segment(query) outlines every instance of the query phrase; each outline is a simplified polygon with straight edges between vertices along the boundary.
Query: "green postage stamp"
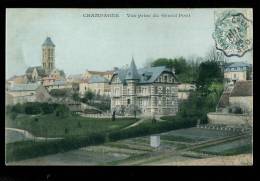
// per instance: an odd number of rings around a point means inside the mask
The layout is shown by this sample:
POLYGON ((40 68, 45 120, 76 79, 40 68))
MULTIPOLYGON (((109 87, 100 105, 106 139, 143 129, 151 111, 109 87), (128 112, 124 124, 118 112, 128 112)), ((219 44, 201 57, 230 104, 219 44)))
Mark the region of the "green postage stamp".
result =
POLYGON ((221 13, 218 15, 215 14, 216 18, 215 23, 215 27, 214 31, 213 36, 215 40, 217 49, 223 51, 224 54, 229 57, 232 56, 237 56, 241 57, 242 56, 248 51, 252 49, 253 42, 252 37, 252 20, 247 17, 246 14, 238 11, 232 11, 225 11, 221 13))

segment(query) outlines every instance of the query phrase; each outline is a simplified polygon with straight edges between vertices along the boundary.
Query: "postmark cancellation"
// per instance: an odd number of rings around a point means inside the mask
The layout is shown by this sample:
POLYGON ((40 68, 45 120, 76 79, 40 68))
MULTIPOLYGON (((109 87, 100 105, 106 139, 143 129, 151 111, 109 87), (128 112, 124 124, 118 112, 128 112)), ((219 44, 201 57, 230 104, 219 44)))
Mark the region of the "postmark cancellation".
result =
POLYGON ((215 20, 215 24, 213 36, 214 40, 215 40, 216 48, 224 53, 227 57, 236 56, 241 57, 247 52, 253 49, 253 29, 252 12, 249 8, 248 11, 230 10, 215 11, 214 15, 215 20))

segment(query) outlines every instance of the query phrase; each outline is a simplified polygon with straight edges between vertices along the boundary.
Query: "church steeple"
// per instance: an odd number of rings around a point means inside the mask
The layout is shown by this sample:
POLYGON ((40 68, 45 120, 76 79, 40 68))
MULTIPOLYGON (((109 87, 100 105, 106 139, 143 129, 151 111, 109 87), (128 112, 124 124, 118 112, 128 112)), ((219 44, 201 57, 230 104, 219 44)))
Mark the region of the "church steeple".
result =
POLYGON ((140 78, 140 77, 137 70, 134 59, 132 56, 132 60, 129 68, 126 75, 126 80, 139 80, 140 78))
POLYGON ((43 44, 42 45, 42 65, 46 73, 49 74, 55 67, 55 46, 50 37, 47 37, 43 44))

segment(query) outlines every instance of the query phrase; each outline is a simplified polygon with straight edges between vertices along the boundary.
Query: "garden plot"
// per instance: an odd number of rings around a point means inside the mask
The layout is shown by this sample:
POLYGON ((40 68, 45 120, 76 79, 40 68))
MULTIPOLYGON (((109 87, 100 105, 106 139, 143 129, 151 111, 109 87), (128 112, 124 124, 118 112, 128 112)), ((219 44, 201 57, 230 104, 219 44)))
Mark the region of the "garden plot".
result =
POLYGON ((209 140, 216 139, 228 136, 235 133, 226 132, 226 131, 215 130, 211 130, 200 128, 189 128, 187 129, 182 129, 176 130, 161 134, 162 139, 170 140, 174 141, 178 141, 183 142, 192 143, 196 142, 209 140), (172 135, 172 139, 171 137, 172 135))
POLYGON ((134 149, 122 148, 106 145, 107 146, 103 145, 105 146, 101 145, 103 146, 90 146, 83 148, 80 149, 83 150, 91 152, 102 153, 102 154, 105 153, 112 153, 125 154, 131 156, 129 155, 143 154, 147 152, 148 151, 138 150, 134 149))
MULTIPOLYGON (((235 152, 239 152, 240 149, 245 149, 249 150, 252 145, 252 138, 250 137, 242 139, 241 139, 230 142, 217 145, 204 148, 199 150, 201 152, 212 154, 222 154, 229 153, 231 151, 235 153, 235 152)), ((245 150, 240 150, 243 151, 247 151, 245 150)))
MULTIPOLYGON (((102 152, 100 151, 96 152, 93 150, 90 151, 82 149, 77 149, 79 150, 70 151, 68 152, 55 154, 46 156, 40 157, 9 163, 9 165, 101 165, 114 161, 122 160, 128 158, 131 154, 119 153, 121 151, 115 152, 110 152, 106 151, 102 152)), ((96 148, 95 150, 99 149, 100 148, 96 148)))
POLYGON ((142 137, 139 141, 138 138, 133 138, 135 139, 128 139, 120 141, 113 142, 105 144, 111 147, 122 148, 133 150, 139 150, 149 152, 149 151, 153 151, 155 149, 151 147, 150 148, 148 137, 147 140, 144 140, 142 137))
MULTIPOLYGON (((122 148, 134 150, 139 150, 149 152, 153 152, 159 150, 150 146, 150 136, 144 136, 146 137, 142 137, 127 139, 123 140, 114 142, 107 143, 106 145, 112 147, 118 148, 122 148)), ((160 150, 165 149, 170 149, 174 150, 178 147, 183 146, 183 144, 180 144, 172 141, 166 140, 161 140, 160 143, 160 150)))

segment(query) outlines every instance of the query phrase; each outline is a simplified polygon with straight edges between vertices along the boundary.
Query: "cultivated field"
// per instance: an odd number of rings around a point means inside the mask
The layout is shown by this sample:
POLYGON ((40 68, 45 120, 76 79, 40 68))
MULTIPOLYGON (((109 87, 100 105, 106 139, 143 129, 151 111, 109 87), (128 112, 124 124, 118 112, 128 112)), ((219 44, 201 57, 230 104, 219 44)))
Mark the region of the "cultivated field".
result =
MULTIPOLYGON (((150 137, 148 136, 122 140, 114 142, 109 142, 99 146, 90 146, 69 152, 52 155, 11 163, 9 164, 28 165, 105 165, 179 165, 183 165, 191 163, 196 164, 194 163, 202 164, 206 161, 208 165, 220 164, 220 159, 224 159, 224 156, 219 157, 214 154, 204 154, 201 150, 205 150, 209 152, 213 150, 216 151, 221 151, 223 148, 230 149, 245 145, 249 142, 251 138, 243 138, 225 143, 222 143, 217 145, 205 147, 199 150, 192 150, 188 151, 187 148, 206 141, 213 141, 220 138, 224 138, 231 135, 235 135, 235 133, 216 130, 210 130, 198 128, 190 128, 186 129, 182 129, 159 134, 161 137, 161 144, 159 148, 154 148, 150 147, 150 137)), ((248 161, 240 162, 236 161, 237 165, 239 163, 248 165, 252 162, 248 161)), ((241 150, 241 153, 235 153, 240 155, 245 150, 241 150)), ((234 164, 230 158, 230 164, 234 164)))

